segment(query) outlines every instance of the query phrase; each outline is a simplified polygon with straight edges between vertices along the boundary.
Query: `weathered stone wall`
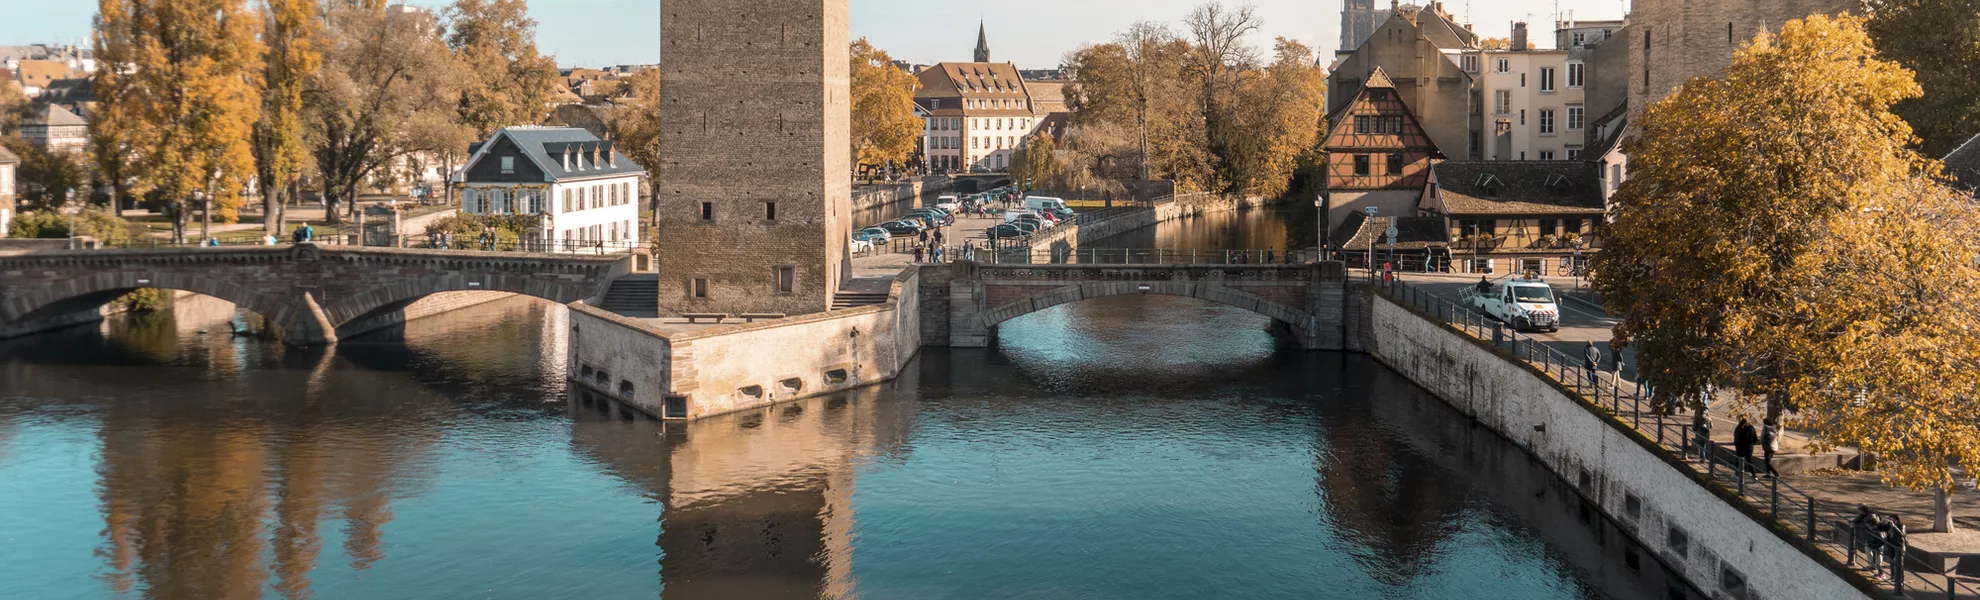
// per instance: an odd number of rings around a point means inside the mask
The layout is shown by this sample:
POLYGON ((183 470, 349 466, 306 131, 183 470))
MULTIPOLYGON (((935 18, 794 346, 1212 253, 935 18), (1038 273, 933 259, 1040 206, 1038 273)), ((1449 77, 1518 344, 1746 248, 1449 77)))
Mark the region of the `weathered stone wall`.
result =
POLYGON ((1628 44, 1629 113, 1637 114, 1693 77, 1719 77, 1728 65, 1732 54, 1762 31, 1778 31, 1785 22, 1820 13, 1832 14, 1861 6, 1853 0, 1637 0, 1631 5, 1628 44))
POLYGON ((920 266, 906 270, 893 282, 887 303, 757 323, 670 334, 582 303, 571 304, 573 329, 570 370, 574 379, 595 391, 624 401, 654 415, 663 415, 665 396, 685 396, 688 419, 712 416, 884 382, 897 376, 922 345, 920 266), (630 383, 635 394, 629 399, 618 394, 621 384, 630 383))
POLYGON ((1672 459, 1651 451, 1652 443, 1617 426, 1592 406, 1586 405, 1529 366, 1499 355, 1488 346, 1378 296, 1370 295, 1369 353, 1468 415, 1531 452, 1566 481, 1587 481, 1578 491, 1633 533, 1637 540, 1701 590, 1717 590, 1715 597, 1733 597, 1723 591, 1728 573, 1743 579, 1753 599, 1805 600, 1866 598, 1865 592, 1839 576, 1783 534, 1768 529, 1698 483, 1672 459), (1676 535, 1689 539, 1682 553, 1671 544, 1676 535), (1628 510, 1633 498, 1638 510, 1628 510))
POLYGON ((850 234, 849 10, 847 0, 668 0, 660 25, 665 62, 662 68, 661 163, 655 168, 660 282, 659 311, 664 315, 699 312, 808 314, 826 310, 851 267, 847 246, 850 234), (792 292, 777 291, 776 269, 794 269, 792 292), (694 279, 707 279, 707 298, 696 298, 689 292, 694 279), (768 202, 776 202, 775 219, 768 214, 768 202), (704 202, 711 213, 703 220, 704 202))

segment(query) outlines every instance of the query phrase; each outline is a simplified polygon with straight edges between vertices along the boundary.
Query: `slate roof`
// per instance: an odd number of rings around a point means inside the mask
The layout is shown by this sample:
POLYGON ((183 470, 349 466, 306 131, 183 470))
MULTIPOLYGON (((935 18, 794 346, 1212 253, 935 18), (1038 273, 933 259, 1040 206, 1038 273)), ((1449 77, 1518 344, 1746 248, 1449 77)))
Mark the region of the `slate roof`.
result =
POLYGON ((24 124, 43 125, 51 127, 74 126, 87 126, 87 121, 60 106, 50 104, 44 106, 42 110, 36 115, 27 120, 24 124))
MULTIPOLYGON (((533 161, 544 170, 551 182, 646 173, 645 169, 625 155, 614 150, 613 142, 600 139, 583 128, 525 126, 503 128, 495 136, 507 136, 533 161), (611 166, 591 164, 590 158, 593 147, 609 153, 616 162, 611 166), (584 169, 579 171, 575 156, 571 169, 563 169, 563 151, 570 147, 582 161, 584 169)), ((470 147, 470 153, 476 155, 466 166, 470 167, 481 158, 479 151, 488 143, 478 143, 470 147)))
POLYGON ((1393 248, 1401 250, 1419 250, 1447 247, 1450 243, 1448 226, 1444 217, 1428 216, 1394 217, 1384 216, 1368 217, 1365 213, 1353 212, 1329 236, 1329 241, 1346 250, 1368 250, 1371 243, 1379 244, 1380 249, 1392 248, 1387 244, 1386 230, 1393 221, 1398 229, 1397 243, 1393 248))
POLYGON ((1445 161, 1432 166, 1446 213, 1456 215, 1546 214, 1602 214, 1605 209, 1598 164, 1584 161, 1445 161))
POLYGON ((1950 153, 1943 160, 1947 175, 1953 179, 1955 187, 1980 195, 1980 135, 1974 135, 1950 153))

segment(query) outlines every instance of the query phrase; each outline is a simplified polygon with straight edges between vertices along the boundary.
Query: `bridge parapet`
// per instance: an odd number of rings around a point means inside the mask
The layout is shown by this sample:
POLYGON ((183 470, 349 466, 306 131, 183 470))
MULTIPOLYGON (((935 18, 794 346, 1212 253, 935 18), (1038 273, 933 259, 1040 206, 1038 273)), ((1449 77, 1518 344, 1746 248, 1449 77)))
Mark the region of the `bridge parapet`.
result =
POLYGON ((299 346, 329 343, 367 329, 396 323, 389 317, 419 299, 438 292, 485 291, 517 293, 562 303, 602 296, 612 280, 630 271, 630 257, 354 247, 321 247, 303 244, 291 246, 123 249, 47 252, 0 258, 0 337, 10 337, 100 319, 102 305, 135 289, 151 287, 189 291, 223 299, 264 316, 274 334, 299 346))
POLYGON ((1311 349, 1340 349, 1345 269, 1337 262, 1289 265, 988 265, 964 261, 951 265, 954 274, 949 284, 948 342, 951 346, 980 347, 988 345, 996 326, 1004 321, 1062 304, 1100 297, 1154 294, 1180 296, 1241 308, 1272 318, 1302 346, 1311 349))

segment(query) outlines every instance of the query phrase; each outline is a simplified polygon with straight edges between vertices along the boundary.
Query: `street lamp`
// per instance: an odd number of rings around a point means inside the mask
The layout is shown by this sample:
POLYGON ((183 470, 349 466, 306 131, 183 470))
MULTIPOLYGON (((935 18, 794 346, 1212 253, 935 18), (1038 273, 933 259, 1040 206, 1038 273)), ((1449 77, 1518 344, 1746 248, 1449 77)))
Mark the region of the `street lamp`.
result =
POLYGON ((202 224, 201 244, 210 237, 210 200, 204 192, 196 190, 192 194, 193 199, 200 204, 201 208, 202 224))

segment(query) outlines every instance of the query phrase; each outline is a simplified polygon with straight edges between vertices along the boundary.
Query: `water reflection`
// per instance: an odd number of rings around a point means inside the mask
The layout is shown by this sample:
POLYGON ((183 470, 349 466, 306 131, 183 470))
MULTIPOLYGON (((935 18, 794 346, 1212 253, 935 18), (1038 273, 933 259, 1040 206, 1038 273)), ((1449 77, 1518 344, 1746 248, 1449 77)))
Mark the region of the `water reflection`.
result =
POLYGON ((0 563, 0 577, 29 598, 485 597, 498 598, 970 598, 987 597, 1664 598, 1654 559, 1625 569, 1628 544, 1600 518, 1583 522, 1572 491, 1513 448, 1367 359, 1278 349, 1260 316, 1179 298, 1122 296, 1062 306, 1005 323, 996 350, 927 351, 904 378, 878 387, 685 424, 644 421, 562 387, 565 317, 560 307, 520 298, 408 324, 400 342, 358 340, 313 352, 119 318, 102 328, 0 344, 0 563))

